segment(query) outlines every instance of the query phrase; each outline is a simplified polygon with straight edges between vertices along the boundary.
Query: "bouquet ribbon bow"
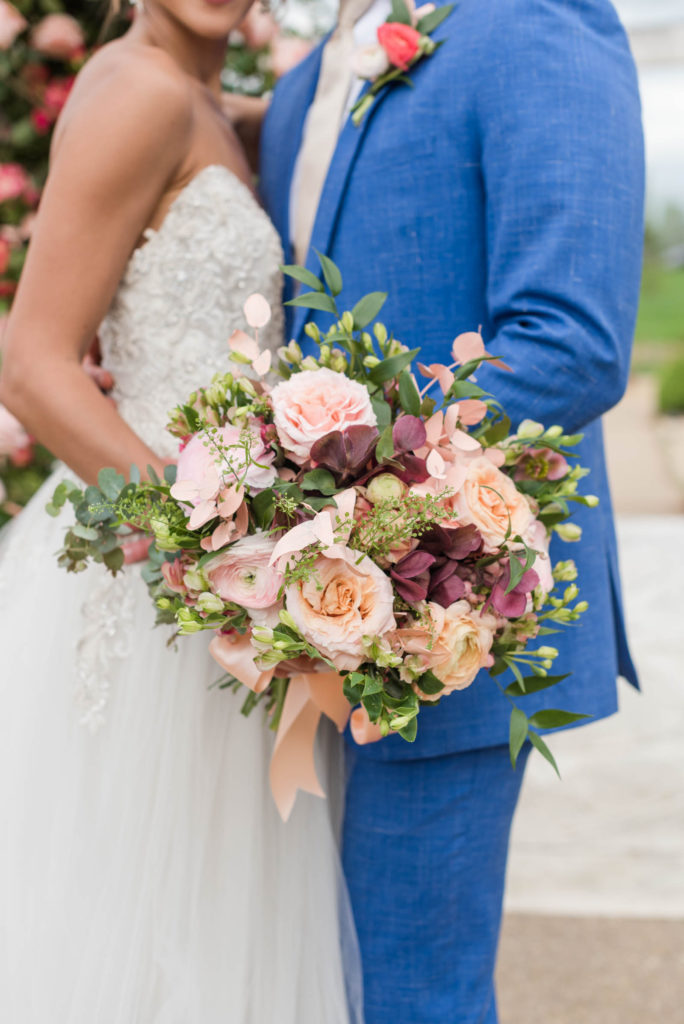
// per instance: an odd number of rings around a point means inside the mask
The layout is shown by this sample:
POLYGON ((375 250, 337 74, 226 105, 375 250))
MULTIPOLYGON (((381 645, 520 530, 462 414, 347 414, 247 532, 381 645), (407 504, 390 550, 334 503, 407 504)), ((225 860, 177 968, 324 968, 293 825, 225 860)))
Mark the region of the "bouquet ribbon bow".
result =
MULTIPOLYGON (((292 674, 276 737, 269 773, 272 793, 281 818, 286 822, 291 814, 299 789, 321 797, 326 796, 316 773, 314 757, 314 742, 321 714, 333 721, 339 732, 343 732, 349 719, 351 709, 343 691, 343 679, 336 671, 292 674)), ((224 635, 216 635, 211 641, 210 652, 219 665, 255 693, 261 693, 271 682, 275 669, 261 670, 254 664, 254 649, 247 636, 234 640, 224 635)))

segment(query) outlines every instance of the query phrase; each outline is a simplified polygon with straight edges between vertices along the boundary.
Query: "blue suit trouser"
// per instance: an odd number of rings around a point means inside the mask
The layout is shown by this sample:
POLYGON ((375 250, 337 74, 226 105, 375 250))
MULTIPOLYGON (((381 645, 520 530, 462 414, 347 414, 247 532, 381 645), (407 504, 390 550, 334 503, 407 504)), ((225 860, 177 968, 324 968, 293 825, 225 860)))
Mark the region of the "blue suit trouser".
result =
POLYGON ((509 836, 529 747, 524 748, 516 771, 512 770, 507 747, 497 747, 414 761, 377 762, 349 751, 349 775, 344 832, 344 866, 356 920, 363 961, 366 1024, 498 1024, 493 979, 500 928, 509 836))

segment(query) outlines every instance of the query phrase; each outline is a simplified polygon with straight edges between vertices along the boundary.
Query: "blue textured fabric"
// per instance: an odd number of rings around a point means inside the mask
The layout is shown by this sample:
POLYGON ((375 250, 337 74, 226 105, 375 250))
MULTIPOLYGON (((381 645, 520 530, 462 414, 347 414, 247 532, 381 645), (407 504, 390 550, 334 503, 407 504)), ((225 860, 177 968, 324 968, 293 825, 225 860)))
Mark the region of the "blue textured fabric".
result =
MULTIPOLYGON (((555 544, 552 556, 577 559, 582 593, 591 607, 581 627, 550 638, 559 647, 558 671, 573 673, 561 686, 527 698, 529 711, 553 705, 602 717, 617 710, 617 673, 638 685, 625 638, 614 530, 599 416, 620 399, 626 384, 640 277, 643 221, 643 146, 636 74, 624 32, 608 0, 463 0, 435 34, 445 44, 411 72, 416 88, 394 87, 383 92, 360 128, 345 124, 322 195, 308 266, 318 271, 314 248, 331 256, 342 269, 349 305, 369 289, 390 293, 383 317, 405 344, 422 347, 422 360, 448 362, 452 337, 481 325, 488 348, 516 370, 514 374, 483 367, 478 382, 497 393, 516 425, 525 417, 585 432, 579 457, 592 470, 585 489, 600 496, 600 509, 576 514, 585 532, 580 545, 555 544)), ((396 736, 362 750, 365 759, 416 758, 504 743, 507 739, 509 707, 484 672, 470 689, 421 712, 418 741, 411 746, 396 736)), ((320 63, 320 47, 278 85, 263 132, 262 195, 289 251, 288 194, 306 112, 314 94, 320 63)), ((290 321, 291 334, 305 344, 302 329, 306 313, 298 312, 290 321)))
POLYGON ((499 932, 509 832, 527 757, 526 749, 513 773, 506 746, 490 748, 409 762, 399 761, 372 764, 352 751, 344 836, 344 867, 356 916, 364 970, 366 1024, 497 1024, 493 977, 499 932))

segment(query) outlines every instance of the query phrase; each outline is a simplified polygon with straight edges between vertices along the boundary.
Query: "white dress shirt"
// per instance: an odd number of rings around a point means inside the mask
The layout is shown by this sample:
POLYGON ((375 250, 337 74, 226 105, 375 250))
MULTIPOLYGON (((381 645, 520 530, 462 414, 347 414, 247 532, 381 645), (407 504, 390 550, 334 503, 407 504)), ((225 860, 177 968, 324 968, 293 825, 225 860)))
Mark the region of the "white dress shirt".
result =
MULTIPOLYGON (((354 43, 359 49, 377 42, 377 31, 381 24, 386 21, 391 11, 391 0, 376 0, 369 9, 358 21, 354 27, 354 43)), ((293 239, 294 226, 296 223, 296 205, 300 184, 300 162, 298 156, 295 166, 292 179, 289 201, 289 221, 291 242, 293 239)), ((364 80, 355 75, 350 67, 349 78, 350 82, 344 117, 339 129, 341 130, 349 115, 365 84, 364 80)), ((305 134, 307 125, 305 121, 302 138, 305 134)))

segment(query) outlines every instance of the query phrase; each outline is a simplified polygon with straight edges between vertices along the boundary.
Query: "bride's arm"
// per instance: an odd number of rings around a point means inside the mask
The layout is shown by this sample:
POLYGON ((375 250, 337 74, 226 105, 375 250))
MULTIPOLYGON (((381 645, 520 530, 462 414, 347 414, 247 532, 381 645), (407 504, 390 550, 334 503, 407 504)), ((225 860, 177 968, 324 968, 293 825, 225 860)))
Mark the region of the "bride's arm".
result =
POLYGON ((91 75, 75 94, 58 141, 27 260, 6 331, 0 399, 36 437, 86 481, 94 482, 101 467, 110 465, 127 474, 132 463, 144 470, 148 463, 161 470, 163 463, 123 421, 80 365, 109 306, 129 258, 187 153, 191 128, 191 106, 186 84, 162 67, 133 59, 123 73, 91 75))

